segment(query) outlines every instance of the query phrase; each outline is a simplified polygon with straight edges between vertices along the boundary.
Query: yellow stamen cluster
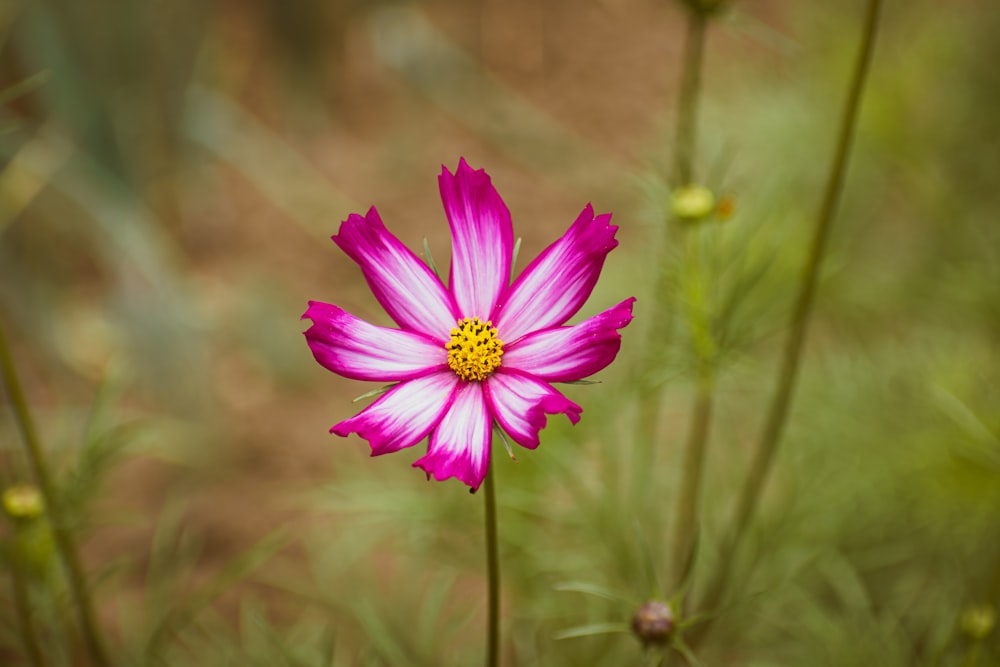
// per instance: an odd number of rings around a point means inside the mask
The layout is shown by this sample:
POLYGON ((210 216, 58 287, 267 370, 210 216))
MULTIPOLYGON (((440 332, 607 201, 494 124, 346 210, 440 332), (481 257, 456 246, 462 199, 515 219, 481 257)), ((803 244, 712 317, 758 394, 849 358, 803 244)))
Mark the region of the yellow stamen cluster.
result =
POLYGON ((446 346, 448 353, 448 365, 461 379, 468 381, 482 381, 500 366, 504 343, 497 336, 497 329, 493 327, 491 321, 483 322, 477 318, 466 318, 457 321, 458 326, 451 330, 450 340, 446 346))

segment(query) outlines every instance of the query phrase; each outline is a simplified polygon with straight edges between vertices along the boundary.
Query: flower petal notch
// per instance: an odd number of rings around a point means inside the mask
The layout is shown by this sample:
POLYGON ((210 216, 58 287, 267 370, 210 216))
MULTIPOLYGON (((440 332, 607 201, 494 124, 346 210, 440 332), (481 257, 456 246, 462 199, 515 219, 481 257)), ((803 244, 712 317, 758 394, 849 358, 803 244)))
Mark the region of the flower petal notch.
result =
POLYGON ((565 233, 531 262, 513 284, 509 284, 513 250, 513 231, 510 213, 485 170, 474 170, 463 158, 454 173, 443 167, 439 180, 441 199, 452 234, 452 260, 447 285, 386 228, 374 207, 366 215, 350 214, 332 240, 359 266, 374 296, 399 329, 372 325, 331 304, 311 300, 303 318, 313 322, 303 334, 317 362, 336 374, 352 379, 396 384, 360 413, 335 425, 330 432, 343 437, 355 434, 369 442, 373 456, 394 452, 428 440, 427 452, 412 465, 439 482, 454 477, 475 491, 484 481, 489 467, 494 427, 502 429, 515 442, 528 449, 537 448, 548 415, 564 414, 575 425, 583 410, 550 384, 580 380, 602 370, 614 360, 621 347, 620 330, 631 322, 634 297, 575 325, 566 325, 589 298, 609 252, 618 245, 610 214, 596 215, 589 203, 565 233))

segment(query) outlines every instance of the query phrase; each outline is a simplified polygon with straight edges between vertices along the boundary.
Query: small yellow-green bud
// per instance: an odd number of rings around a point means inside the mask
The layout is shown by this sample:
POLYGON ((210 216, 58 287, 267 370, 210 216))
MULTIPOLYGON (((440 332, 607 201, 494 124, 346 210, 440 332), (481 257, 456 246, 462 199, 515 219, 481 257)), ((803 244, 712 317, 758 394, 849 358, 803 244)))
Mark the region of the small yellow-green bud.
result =
POLYGON ((13 524, 13 533, 7 546, 13 566, 25 575, 37 580, 45 579, 49 570, 54 550, 53 537, 51 527, 45 516, 45 500, 38 487, 28 484, 19 484, 7 488, 0 496, 0 504, 13 524))
POLYGON ((671 211, 675 217, 681 220, 694 222, 710 215, 715 211, 716 199, 711 190, 703 186, 697 185, 687 185, 675 189, 671 196, 671 211))
POLYGON ((997 614, 996 609, 993 605, 987 604, 980 604, 967 608, 961 616, 960 624, 962 631, 971 638, 978 640, 984 639, 992 632, 995 627, 997 619, 997 614))
POLYGON ((661 645, 666 643, 670 638, 675 627, 673 612, 667 603, 651 599, 641 606, 632 619, 632 630, 644 645, 661 645))
POLYGON ((20 484, 6 488, 0 499, 5 513, 10 517, 16 519, 33 519, 43 515, 45 508, 45 504, 43 496, 37 487, 29 484, 20 484))

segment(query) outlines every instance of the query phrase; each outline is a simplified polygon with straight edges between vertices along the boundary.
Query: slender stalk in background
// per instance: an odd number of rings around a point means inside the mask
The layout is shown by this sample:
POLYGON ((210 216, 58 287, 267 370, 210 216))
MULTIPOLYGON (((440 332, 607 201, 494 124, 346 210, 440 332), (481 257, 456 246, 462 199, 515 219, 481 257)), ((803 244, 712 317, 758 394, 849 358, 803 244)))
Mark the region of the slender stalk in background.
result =
MULTIPOLYGON (((696 228, 687 230, 686 236, 688 247, 686 257, 692 288, 687 295, 689 307, 689 320, 697 361, 696 391, 691 423, 685 451, 681 493, 676 508, 673 561, 674 587, 679 587, 684 583, 692 566, 698 527, 699 508, 704 464, 714 400, 714 364, 710 328, 707 321, 704 284, 699 259, 698 232, 696 228)), ((681 85, 678 107, 676 146, 675 187, 692 184, 694 154, 696 142, 697 112, 705 38, 708 15, 699 9, 689 7, 681 85)))
POLYGON ((687 253, 686 260, 689 277, 687 281, 686 299, 688 307, 688 318, 696 359, 696 386, 690 427, 684 457, 680 493, 676 507, 675 528, 673 548, 674 589, 684 586, 693 566, 697 540, 701 490, 705 456, 713 411, 715 383, 715 345, 708 319, 704 278, 699 257, 700 251, 697 230, 690 230, 687 237, 687 253))
POLYGON ((496 506, 493 469, 491 464, 484 482, 485 512, 485 525, 487 554, 488 592, 487 651, 486 663, 487 667, 499 667, 499 646, 500 576, 498 552, 496 506))
POLYGON ((15 563, 11 568, 13 599, 21 638, 29 659, 29 664, 33 667, 45 667, 46 663, 38 643, 36 630, 32 616, 28 596, 28 590, 20 567, 15 563))
POLYGON ((698 103, 700 90, 705 36, 708 19, 706 12, 689 7, 688 12, 688 21, 685 36, 685 45, 681 85, 678 102, 678 110, 675 140, 675 186, 691 185, 693 177, 693 164, 696 144, 698 103))
MULTIPOLYGON (((820 271, 830 231, 842 190, 856 126, 856 122, 872 57, 883 0, 869 0, 861 42, 847 100, 842 115, 840 131, 807 262, 804 268, 800 289, 794 309, 788 338, 779 368, 778 381, 746 483, 741 493, 728 536, 720 553, 727 555, 720 559, 717 571, 702 606, 706 610, 715 609, 724 593, 734 560, 731 556, 742 540, 756 512, 785 424, 799 370, 801 355, 820 271)), ((700 634, 708 627, 707 623, 699 628, 700 634)))
POLYGON ((51 480, 26 400, 23 393, 3 330, 0 324, 0 368, 3 378, 3 383, 21 432, 27 456, 49 512, 54 538, 66 571, 80 626, 91 663, 96 667, 109 667, 110 663, 105 652, 94 616, 92 601, 72 534, 63 518, 54 485, 51 480))

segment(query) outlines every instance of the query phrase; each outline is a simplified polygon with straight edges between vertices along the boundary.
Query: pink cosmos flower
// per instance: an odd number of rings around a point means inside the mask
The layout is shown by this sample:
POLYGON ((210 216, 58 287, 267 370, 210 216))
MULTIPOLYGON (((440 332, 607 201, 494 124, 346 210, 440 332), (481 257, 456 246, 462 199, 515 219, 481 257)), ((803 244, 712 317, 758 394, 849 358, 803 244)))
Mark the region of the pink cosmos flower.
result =
POLYGON ((510 213, 484 170, 474 170, 462 159, 454 176, 444 167, 438 181, 453 240, 448 288, 433 271, 387 230, 373 206, 364 217, 352 213, 332 240, 359 265, 376 299, 400 329, 374 326, 333 305, 312 300, 303 316, 314 323, 304 334, 316 360, 330 371, 352 379, 397 383, 364 411, 332 427, 331 432, 343 437, 355 433, 369 441, 373 457, 412 446, 429 436, 428 452, 413 464, 440 481, 454 477, 476 490, 484 480, 490 460, 493 427, 496 423, 517 443, 529 449, 536 448, 548 414, 563 413, 575 424, 583 410, 549 383, 578 381, 610 365, 621 347, 619 331, 631 321, 634 297, 576 325, 563 326, 583 305, 595 285, 608 253, 618 245, 609 214, 595 216, 589 203, 566 233, 541 254, 509 285, 514 241, 510 213))

